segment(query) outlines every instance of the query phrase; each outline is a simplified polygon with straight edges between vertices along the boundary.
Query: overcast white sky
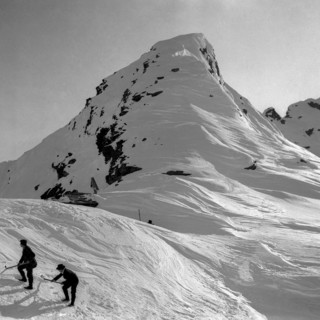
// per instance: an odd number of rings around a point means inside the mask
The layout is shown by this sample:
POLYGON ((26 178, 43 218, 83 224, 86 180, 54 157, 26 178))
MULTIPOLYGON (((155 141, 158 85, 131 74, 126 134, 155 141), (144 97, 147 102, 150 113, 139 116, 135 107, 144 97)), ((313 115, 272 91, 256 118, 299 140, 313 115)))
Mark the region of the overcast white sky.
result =
POLYGON ((68 123, 85 106, 85 99, 95 95, 95 88, 102 79, 137 59, 156 42, 182 34, 198 32, 203 33, 215 49, 221 72, 226 82, 243 95, 260 111, 272 105, 283 115, 289 104, 309 98, 320 98, 320 1, 314 0, 115 0, 0 0, 0 161, 15 159, 34 146, 52 132, 68 123))

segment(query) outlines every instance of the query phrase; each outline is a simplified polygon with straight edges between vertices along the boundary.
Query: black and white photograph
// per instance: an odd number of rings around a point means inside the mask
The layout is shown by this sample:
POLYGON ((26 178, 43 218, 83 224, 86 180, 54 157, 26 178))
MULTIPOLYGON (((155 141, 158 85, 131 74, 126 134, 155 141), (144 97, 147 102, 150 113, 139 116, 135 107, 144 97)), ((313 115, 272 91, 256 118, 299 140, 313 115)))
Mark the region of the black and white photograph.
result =
POLYGON ((0 0, 0 320, 320 320, 320 0, 0 0))

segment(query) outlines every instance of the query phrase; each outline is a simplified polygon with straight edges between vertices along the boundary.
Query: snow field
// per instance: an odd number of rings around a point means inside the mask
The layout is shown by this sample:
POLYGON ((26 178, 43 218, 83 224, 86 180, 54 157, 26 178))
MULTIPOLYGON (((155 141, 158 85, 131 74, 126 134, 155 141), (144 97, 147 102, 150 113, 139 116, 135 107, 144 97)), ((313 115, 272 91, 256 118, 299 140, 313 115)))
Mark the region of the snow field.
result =
POLYGON ((37 255, 38 267, 34 269, 35 279, 33 291, 25 291, 22 284, 16 280, 17 273, 16 269, 11 269, 2 274, 0 280, 1 287, 0 292, 1 316, 5 319, 21 318, 44 319, 125 319, 211 319, 214 315, 215 319, 265 319, 248 305, 245 299, 240 297, 225 287, 219 273, 211 274, 197 261, 197 254, 184 247, 184 242, 187 235, 181 237, 173 232, 126 218, 117 216, 103 210, 65 205, 55 202, 45 202, 37 200, 0 200, 1 228, 0 238, 2 243, 7 243, 1 254, 1 258, 8 264, 14 264, 20 257, 19 239, 27 238, 31 247, 37 255), (57 274, 55 268, 58 263, 63 263, 79 275, 80 281, 75 308, 66 308, 60 301, 63 295, 60 285, 42 280, 40 274, 50 278, 57 274))

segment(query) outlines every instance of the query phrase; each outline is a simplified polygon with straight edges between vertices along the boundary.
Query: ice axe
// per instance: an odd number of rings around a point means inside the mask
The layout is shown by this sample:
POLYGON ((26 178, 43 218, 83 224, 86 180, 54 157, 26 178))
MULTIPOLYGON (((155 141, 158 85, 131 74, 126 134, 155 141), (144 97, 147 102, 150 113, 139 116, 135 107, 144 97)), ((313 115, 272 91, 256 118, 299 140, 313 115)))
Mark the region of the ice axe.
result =
POLYGON ((60 282, 58 282, 51 280, 53 279, 46 278, 42 275, 40 276, 43 280, 47 281, 52 282, 59 284, 63 285, 62 284, 64 283, 60 282))
POLYGON ((13 266, 8 266, 10 267, 5 266, 5 269, 0 272, 0 274, 4 273, 6 270, 17 267, 19 265, 15 265, 13 266))

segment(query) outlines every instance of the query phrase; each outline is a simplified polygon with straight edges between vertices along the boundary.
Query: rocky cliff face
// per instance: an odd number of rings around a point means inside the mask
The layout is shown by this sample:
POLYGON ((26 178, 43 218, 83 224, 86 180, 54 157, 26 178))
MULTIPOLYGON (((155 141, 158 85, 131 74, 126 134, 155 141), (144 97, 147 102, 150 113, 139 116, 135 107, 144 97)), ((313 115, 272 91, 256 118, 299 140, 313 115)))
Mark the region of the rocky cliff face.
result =
POLYGON ((274 108, 269 108, 264 111, 264 116, 280 130, 286 138, 298 145, 306 149, 320 157, 320 99, 308 99, 308 100, 295 103, 289 106, 285 116, 281 118, 274 108))

